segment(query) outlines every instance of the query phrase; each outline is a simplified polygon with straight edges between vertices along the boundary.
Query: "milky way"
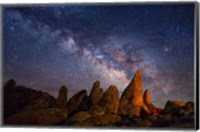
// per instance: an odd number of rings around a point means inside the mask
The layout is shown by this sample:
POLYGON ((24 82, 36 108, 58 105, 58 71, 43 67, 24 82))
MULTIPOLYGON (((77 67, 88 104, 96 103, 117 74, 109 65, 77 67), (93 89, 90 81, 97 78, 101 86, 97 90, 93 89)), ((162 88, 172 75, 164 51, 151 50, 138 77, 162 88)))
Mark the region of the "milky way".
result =
POLYGON ((169 99, 193 100, 194 96, 194 4, 190 4, 140 5, 63 5, 11 6, 5 6, 3 10, 3 76, 5 81, 11 78, 15 79, 17 83, 32 88, 49 92, 57 97, 58 88, 62 85, 66 85, 70 96, 79 91, 85 89, 90 92, 92 85, 95 80, 100 80, 102 88, 105 90, 112 84, 116 85, 121 93, 125 88, 133 77, 137 70, 142 70, 143 74, 143 90, 149 88, 154 104, 162 105, 169 99))

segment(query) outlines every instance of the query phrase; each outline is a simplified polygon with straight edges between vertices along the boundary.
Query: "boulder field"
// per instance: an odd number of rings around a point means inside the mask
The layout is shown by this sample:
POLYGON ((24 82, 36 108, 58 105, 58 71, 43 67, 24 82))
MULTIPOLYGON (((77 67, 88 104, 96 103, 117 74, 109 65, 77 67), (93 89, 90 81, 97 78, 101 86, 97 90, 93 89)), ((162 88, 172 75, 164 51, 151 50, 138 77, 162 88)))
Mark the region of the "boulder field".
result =
POLYGON ((139 70, 124 90, 120 98, 120 95, 117 86, 112 85, 104 92, 100 85, 100 81, 95 81, 89 94, 84 89, 76 93, 67 101, 68 90, 66 86, 61 86, 58 92, 58 96, 56 99, 48 93, 16 85, 15 80, 11 79, 4 84, 3 95, 3 121, 4 125, 44 125, 49 126, 49 125, 85 127, 103 126, 112 127, 126 127, 141 128, 145 127, 158 128, 166 127, 175 128, 195 128, 194 109, 194 102, 190 101, 186 102, 178 100, 168 100, 164 108, 157 108, 152 102, 150 92, 148 89, 143 93, 142 80, 142 72, 139 70))

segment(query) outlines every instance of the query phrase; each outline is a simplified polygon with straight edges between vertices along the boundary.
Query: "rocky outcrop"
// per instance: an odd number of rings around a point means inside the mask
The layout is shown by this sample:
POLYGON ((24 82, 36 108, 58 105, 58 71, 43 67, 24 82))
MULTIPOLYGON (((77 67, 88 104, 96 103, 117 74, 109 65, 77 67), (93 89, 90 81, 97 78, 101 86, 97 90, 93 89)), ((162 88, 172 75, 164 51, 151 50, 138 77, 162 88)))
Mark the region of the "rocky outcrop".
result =
POLYGON ((103 89, 100 88, 100 83, 99 81, 95 81, 93 85, 92 89, 89 95, 90 96, 85 96, 81 103, 79 107, 80 110, 87 111, 93 106, 98 103, 101 98, 102 98, 103 94, 103 89))
POLYGON ((50 109, 33 110, 32 112, 32 110, 20 112, 9 117, 5 120, 5 124, 14 125, 46 125, 51 125, 59 123, 65 120, 66 120, 67 116, 66 111, 61 110, 63 109, 55 108, 48 108, 50 109))
POLYGON ((190 102, 187 102, 184 108, 186 115, 194 115, 194 109, 195 107, 194 102, 188 101, 190 102))
POLYGON ((88 111, 90 108, 91 107, 90 102, 89 96, 85 96, 82 101, 79 107, 79 110, 82 111, 88 111))
POLYGON ((116 86, 112 85, 101 95, 103 91, 100 88, 100 82, 96 81, 93 85, 90 95, 88 97, 85 90, 80 91, 70 98, 67 103, 67 89, 64 85, 60 88, 59 93, 57 99, 50 95, 50 94, 24 87, 25 86, 16 86, 16 82, 13 80, 9 80, 4 86, 4 125, 50 125, 81 126, 108 126, 131 127, 165 127, 182 128, 180 127, 189 128, 195 128, 194 106, 194 102, 186 102, 182 101, 170 100, 166 104, 164 109, 157 109, 152 103, 149 90, 146 90, 142 95, 142 75, 141 71, 138 71, 130 83, 124 91, 120 99, 118 90, 116 86), (156 110, 157 114, 154 114, 156 110))
POLYGON ((77 113, 69 119, 66 123, 67 124, 72 124, 76 123, 81 122, 91 117, 91 116, 88 112, 82 111, 81 111, 77 113))
POLYGON ((127 115, 132 116, 139 117, 142 110, 143 112, 143 109, 146 113, 150 113, 150 111, 144 103, 143 99, 142 82, 142 73, 141 71, 137 71, 137 72, 130 83, 126 88, 122 94, 120 101, 119 109, 119 113, 122 115, 127 115))
POLYGON ((121 119, 121 117, 119 115, 115 114, 105 114, 101 116, 95 116, 87 119, 81 122, 80 122, 72 125, 77 126, 110 126, 110 125, 120 121, 121 119))
POLYGON ((93 115, 103 115, 109 113, 116 113, 118 112, 119 102, 119 93, 117 87, 113 85, 111 85, 105 92, 103 95, 103 96, 99 102, 88 111, 93 115))
POLYGON ((143 97, 144 103, 150 111, 152 114, 158 114, 156 113, 158 110, 153 104, 151 100, 151 98, 149 90, 147 89, 144 93, 143 97))
POLYGON ((180 101, 176 100, 171 100, 167 101, 167 102, 163 111, 164 114, 171 114, 175 116, 190 116, 194 115, 194 103, 189 101, 189 102, 180 101))
POLYGON ((82 112, 84 111, 79 112, 70 118, 68 122, 66 123, 71 124, 78 126, 97 126, 106 125, 117 122, 118 121, 120 117, 117 114, 119 103, 119 93, 117 87, 113 85, 111 85, 105 92, 102 97, 98 102, 97 104, 92 107, 91 108, 88 112, 82 112))
MULTIPOLYGON (((6 124, 10 124, 14 125, 16 124, 21 125, 19 124, 28 125, 51 125, 56 124, 62 122, 67 119, 68 113, 67 108, 65 107, 59 107, 65 105, 61 103, 58 105, 55 98, 51 95, 48 93, 41 93, 43 94, 39 97, 35 99, 32 99, 32 101, 28 103, 26 103, 25 107, 21 109, 14 114, 5 118, 4 123, 6 124)), ((31 97, 35 94, 31 91, 37 92, 20 86, 17 87, 17 86, 14 88, 19 88, 24 89, 19 91, 19 89, 17 90, 19 95, 24 96, 23 99, 26 99, 25 93, 31 97), (23 95, 23 91, 27 91, 24 93, 23 95)), ((63 91, 63 87, 62 90, 59 91, 63 91)))
POLYGON ((3 93, 4 99, 3 107, 4 115, 4 119, 16 113, 21 111, 24 107, 31 103, 38 98, 43 95, 43 92, 34 90, 29 88, 27 88, 23 86, 15 86, 16 82, 12 79, 13 80, 9 80, 4 86, 4 95, 3 93))
POLYGON ((78 108, 80 107, 85 98, 87 98, 87 94, 86 90, 83 90, 79 92, 72 96, 69 100, 67 104, 70 116, 71 115, 72 115, 81 110, 78 108))
POLYGON ((119 105, 119 92, 116 86, 115 85, 111 85, 105 92, 103 95, 103 96, 99 102, 98 105, 105 107, 106 107, 107 111, 107 113, 117 113, 119 105))
POLYGON ((16 81, 12 79, 8 80, 4 85, 5 90, 7 88, 12 88, 16 85, 16 81))
POLYGON ((92 89, 89 96, 90 104, 92 106, 93 106, 98 103, 98 101, 102 98, 103 94, 103 90, 104 89, 100 88, 100 82, 99 81, 95 81, 93 85, 92 89))
POLYGON ((148 89, 144 92, 143 99, 145 104, 152 104, 152 103, 149 90, 148 89))
POLYGON ((167 114, 172 113, 170 114, 177 115, 178 115, 181 109, 186 106, 186 102, 182 101, 174 100, 168 100, 164 108, 164 111, 163 112, 167 114))
POLYGON ((136 127, 151 127, 152 126, 152 122, 149 121, 149 120, 137 118, 135 119, 133 119, 133 124, 132 125, 136 127))
POLYGON ((24 108, 23 111, 34 110, 39 110, 46 109, 52 107, 54 107, 56 103, 56 102, 55 98, 48 93, 44 93, 43 95, 35 100, 24 108))
POLYGON ((67 88, 65 86, 61 86, 61 88, 59 90, 58 97, 56 101, 56 106, 61 107, 66 107, 67 103, 67 88))

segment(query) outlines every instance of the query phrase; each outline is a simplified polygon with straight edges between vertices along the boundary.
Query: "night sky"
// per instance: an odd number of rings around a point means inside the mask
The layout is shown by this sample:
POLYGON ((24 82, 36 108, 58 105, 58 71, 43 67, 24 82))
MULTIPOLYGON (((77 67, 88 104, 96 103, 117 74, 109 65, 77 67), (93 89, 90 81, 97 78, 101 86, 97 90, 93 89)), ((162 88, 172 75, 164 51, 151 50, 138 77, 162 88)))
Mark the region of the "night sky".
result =
POLYGON ((133 77, 137 70, 142 70, 143 74, 143 91, 148 88, 151 94, 153 103, 163 106, 168 99, 193 100, 194 96, 194 4, 169 4, 161 5, 157 4, 151 5, 81 5, 63 5, 11 6, 4 6, 3 11, 3 76, 5 81, 11 78, 15 79, 18 84, 39 90, 46 91, 57 97, 58 91, 61 85, 66 85, 70 96, 85 88, 89 93, 95 80, 100 80, 102 89, 106 90, 112 84, 116 85, 121 93, 125 88, 133 77))

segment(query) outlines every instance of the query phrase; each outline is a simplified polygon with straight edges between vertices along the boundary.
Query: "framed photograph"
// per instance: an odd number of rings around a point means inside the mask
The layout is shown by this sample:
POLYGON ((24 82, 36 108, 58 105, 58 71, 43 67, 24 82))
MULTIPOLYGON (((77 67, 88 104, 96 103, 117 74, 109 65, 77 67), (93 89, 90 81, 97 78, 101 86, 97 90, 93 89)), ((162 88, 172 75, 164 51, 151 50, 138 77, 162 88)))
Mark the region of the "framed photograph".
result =
POLYGON ((1 27, 2 79, 1 99, 2 103, 2 126, 34 127, 84 128, 125 129, 166 130, 195 130, 199 128, 199 106, 199 86, 198 82, 199 68, 198 54, 199 34, 199 4, 196 2, 167 2, 137 3, 131 2, 129 3, 88 3, 38 4, 25 4, 1 5, 1 27))

